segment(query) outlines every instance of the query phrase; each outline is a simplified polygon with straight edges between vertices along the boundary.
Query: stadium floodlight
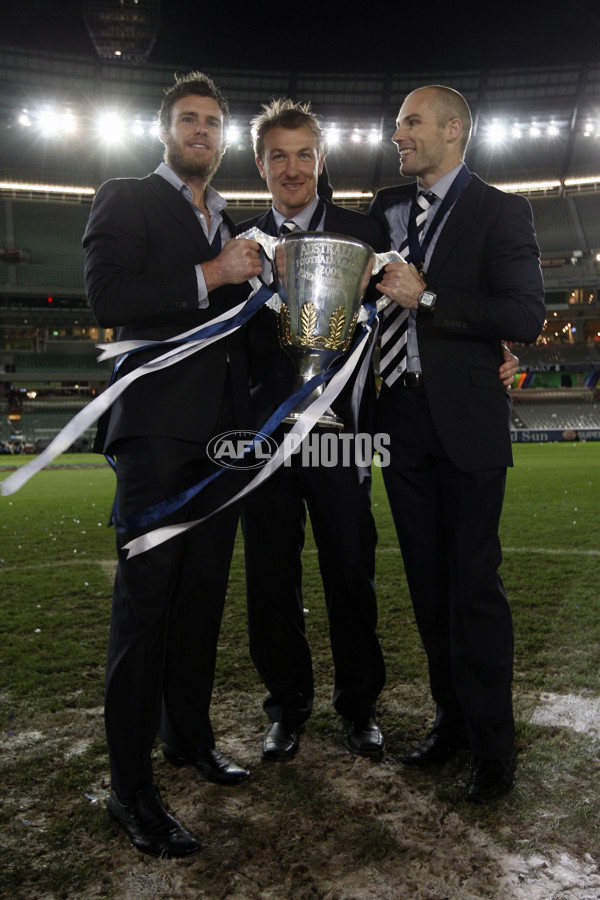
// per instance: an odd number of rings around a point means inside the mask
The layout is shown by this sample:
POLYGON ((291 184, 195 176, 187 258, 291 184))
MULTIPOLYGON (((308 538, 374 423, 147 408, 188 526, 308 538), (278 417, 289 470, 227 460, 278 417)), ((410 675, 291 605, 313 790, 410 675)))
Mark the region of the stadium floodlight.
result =
POLYGON ((235 123, 230 123, 227 130, 227 141, 228 147, 239 142, 241 138, 241 130, 239 126, 235 123))
POLYGON ((99 135, 105 143, 118 143, 123 140, 125 133, 125 124, 123 118, 118 112, 112 111, 108 111, 101 114, 98 120, 97 129, 99 135))
POLYGON ((552 121, 548 124, 547 129, 547 135, 551 137, 556 136, 559 134, 559 129, 557 125, 553 122, 552 121))
POLYGON ((380 143, 382 139, 380 132, 372 128, 368 136, 368 143, 375 145, 380 143))
POLYGON ((354 143, 360 143, 362 140, 362 136, 359 131, 358 129, 354 129, 351 135, 351 141, 354 143))
POLYGON ((49 107, 45 107, 38 112, 36 121, 37 127, 46 137, 55 137, 67 134, 73 134, 77 129, 77 121, 75 116, 72 111, 68 110, 59 113, 56 109, 49 107))
POLYGON ((21 126, 26 127, 30 127, 32 123, 27 109, 23 109, 18 118, 18 122, 21 126))
POLYGON ((488 128, 487 133, 487 138, 489 142, 497 144, 503 142, 506 136, 505 127, 502 123, 494 121, 488 128))
POLYGON ((539 126, 536 122, 532 122, 529 128, 529 135, 532 137, 539 137, 541 133, 540 130, 539 126))
POLYGON ((522 134, 521 127, 519 123, 515 122, 512 127, 511 136, 516 139, 522 139, 522 134))
POLYGON ((137 118, 133 123, 131 127, 131 134, 135 137, 144 137, 145 131, 144 124, 137 118))
POLYGON ((40 110, 37 116, 37 128, 45 135, 51 137, 55 136, 60 133, 60 117, 54 109, 49 107, 40 110))
POLYGON ((71 111, 65 111, 60 118, 60 131, 64 134, 73 134, 77 129, 77 121, 74 115, 71 111))
POLYGON ((325 134, 327 143, 329 147, 335 146, 340 143, 341 137, 339 129, 336 125, 332 125, 327 129, 325 134))

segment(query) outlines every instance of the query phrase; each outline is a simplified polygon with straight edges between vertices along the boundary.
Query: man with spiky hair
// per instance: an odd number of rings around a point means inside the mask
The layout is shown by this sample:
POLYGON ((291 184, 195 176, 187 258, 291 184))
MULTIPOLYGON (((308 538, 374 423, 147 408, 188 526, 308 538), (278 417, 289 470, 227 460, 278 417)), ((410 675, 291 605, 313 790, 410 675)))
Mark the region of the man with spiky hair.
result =
MULTIPOLYGON (((349 749, 355 753, 374 756, 384 751, 384 738, 375 720, 377 699, 385 681, 385 666, 376 632, 377 612, 374 579, 376 531, 370 506, 370 474, 363 478, 353 460, 345 464, 340 451, 336 465, 303 465, 300 455, 292 457, 292 466, 282 468, 245 501, 242 520, 244 529, 250 646, 251 656, 269 692, 263 704, 270 722, 262 744, 263 759, 279 761, 292 757, 299 750, 299 735, 313 707, 314 689, 311 655, 305 632, 302 590, 302 555, 307 509, 316 541, 328 615, 334 667, 333 705, 344 721, 349 749)), ((321 126, 308 105, 285 99, 271 101, 252 123, 256 164, 272 195, 272 207, 266 213, 241 225, 242 230, 253 225, 274 236, 280 233, 282 224, 304 231, 328 231, 363 241, 378 251, 383 250, 383 231, 377 222, 364 215, 337 206, 319 196, 319 179, 324 171, 325 143, 321 126)), ((265 307, 248 324, 253 392, 258 428, 292 391, 296 373, 291 359, 278 345, 276 315, 265 307)), ((344 424, 342 434, 319 424, 312 435, 327 433, 336 443, 370 427, 362 414, 354 421, 348 388, 332 407, 344 424)), ((374 382, 371 371, 364 398, 366 410, 373 408, 374 382)))
POLYGON ((399 150, 401 175, 416 177, 416 182, 379 191, 370 210, 389 230, 392 246, 409 261, 390 263, 377 287, 394 302, 383 312, 381 364, 382 387, 377 405, 377 429, 390 434, 390 464, 383 473, 401 549, 418 627, 428 658, 431 692, 437 708, 433 729, 402 758, 406 765, 421 767, 443 763, 465 746, 475 757, 465 799, 486 804, 509 792, 514 787, 515 755, 512 698, 513 633, 510 609, 498 569, 502 558, 498 529, 503 503, 507 465, 512 465, 509 394, 497 376, 503 360, 501 340, 535 341, 544 324, 544 290, 530 204, 524 198, 495 190, 469 171, 463 160, 471 129, 471 114, 465 99, 449 86, 431 85, 411 92, 401 105, 392 139, 399 150))
MULTIPOLYGON (((95 448, 116 457, 118 566, 115 580, 106 677, 105 714, 112 784, 107 808, 141 851, 159 856, 184 857, 199 850, 199 842, 167 813, 152 778, 151 752, 159 728, 168 761, 193 765, 202 777, 221 784, 239 784, 250 774, 216 749, 209 713, 218 636, 239 512, 232 506, 205 524, 131 559, 121 547, 147 526, 129 525, 137 514, 188 489, 213 471, 206 449, 212 435, 252 425, 246 354, 239 332, 167 367, 133 381, 102 419, 95 448)), ((235 229, 225 210, 225 201, 209 184, 224 154, 229 113, 225 99, 208 76, 195 72, 177 80, 164 97, 160 113, 160 138, 164 146, 164 161, 146 179, 115 179, 101 186, 94 201, 84 237, 86 291, 97 324, 116 329, 118 341, 139 340, 148 345, 118 360, 117 379, 164 352, 157 344, 198 327, 240 302, 247 294, 246 280, 261 272, 257 243, 231 239, 235 229)), ((220 505, 219 489, 214 491, 212 509, 220 505)), ((187 512, 191 520, 199 517, 196 508, 187 512)))

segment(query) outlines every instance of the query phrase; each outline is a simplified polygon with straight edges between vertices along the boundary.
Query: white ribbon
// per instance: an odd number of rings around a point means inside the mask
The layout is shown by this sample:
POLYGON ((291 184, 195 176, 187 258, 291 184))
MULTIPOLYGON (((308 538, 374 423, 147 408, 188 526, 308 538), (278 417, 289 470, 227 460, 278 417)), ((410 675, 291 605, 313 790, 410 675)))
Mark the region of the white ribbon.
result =
MULTIPOLYGON (((18 469, 0 484, 0 493, 6 497, 16 492, 33 476, 69 448, 76 439, 93 425, 131 383, 144 375, 172 365, 216 341, 234 332, 240 326, 234 326, 218 335, 187 341, 183 347, 175 347, 156 358, 140 366, 108 387, 102 394, 77 413, 63 429, 37 457, 18 469)), ((102 352, 97 361, 106 360, 141 347, 161 345, 165 343, 183 341, 200 328, 196 327, 172 338, 168 342, 131 340, 97 345, 102 352)), ((225 321, 235 316, 255 294, 262 284, 255 278, 250 280, 253 292, 244 302, 220 315, 206 324, 203 328, 225 321)), ((272 252, 277 239, 265 234, 255 227, 238 236, 258 241, 268 255, 272 252)), ((403 259, 394 250, 384 254, 375 254, 374 275, 390 262, 403 259)), ((276 294, 266 303, 277 311, 281 303, 279 296, 276 294)), ((384 297, 376 303, 378 312, 388 304, 388 298, 384 297)), ((358 320, 364 322, 368 317, 368 311, 362 306, 358 320)), ((331 382, 336 382, 337 374, 331 382)))
MULTIPOLYGON (((76 414, 65 427, 37 457, 18 469, 0 484, 0 491, 3 496, 8 496, 16 492, 34 475, 61 454, 107 410, 131 383, 146 374, 154 372, 177 363, 208 345, 229 335, 240 326, 234 326, 221 334, 188 342, 182 346, 173 348, 152 360, 143 364, 108 387, 104 392, 76 414)), ((246 305, 243 303, 207 324, 211 324, 228 318, 246 305)), ((171 341, 176 341, 197 329, 175 337, 171 341)), ((123 353, 122 347, 117 353, 123 353)))
MULTIPOLYGON (((243 302, 212 319, 203 326, 197 326, 166 341, 137 340, 121 341, 95 345, 104 352, 97 357, 97 363, 143 347, 159 346, 163 344, 185 340, 194 333, 232 318, 240 312, 256 292, 256 288, 251 295, 243 302)), ((206 344, 217 338, 198 340, 206 340, 206 344)), ((222 337, 227 335, 218 335, 222 337)))
POLYGON ((241 499, 256 488, 279 468, 316 425, 322 415, 336 399, 350 378, 360 359, 361 354, 369 342, 368 336, 371 331, 370 326, 365 326, 366 336, 358 343, 341 368, 331 379, 320 396, 304 411, 274 455, 254 478, 239 492, 216 510, 199 519, 185 523, 163 526, 145 533, 124 545, 122 549, 128 550, 128 559, 145 552, 195 527, 241 499))

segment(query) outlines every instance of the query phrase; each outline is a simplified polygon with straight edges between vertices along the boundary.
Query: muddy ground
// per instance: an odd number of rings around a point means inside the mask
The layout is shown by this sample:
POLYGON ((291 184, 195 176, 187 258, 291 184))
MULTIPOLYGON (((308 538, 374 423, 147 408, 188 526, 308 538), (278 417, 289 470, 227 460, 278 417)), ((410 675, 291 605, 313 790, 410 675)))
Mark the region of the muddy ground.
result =
MULTIPOLYGON (((537 822, 558 810, 545 809, 542 796, 533 815, 520 820, 518 810, 532 801, 525 765, 515 792, 481 813, 460 799, 470 771, 467 754, 434 771, 422 772, 404 769, 398 759, 406 746, 407 733, 388 729, 388 752, 379 763, 350 756, 337 723, 317 709, 302 738, 300 755, 285 765, 260 761, 260 741, 264 726, 259 695, 229 692, 215 695, 214 707, 220 747, 253 771, 247 784, 229 789, 205 783, 191 768, 175 769, 164 761, 158 747, 155 754, 156 780, 171 811, 203 841, 202 853, 186 861, 155 860, 137 853, 103 810, 108 791, 107 772, 81 796, 71 796, 62 810, 41 811, 34 792, 19 797, 18 810, 6 830, 10 849, 17 847, 33 873, 18 889, 1 895, 33 900, 117 898, 124 900, 252 898, 256 900, 501 900, 599 900, 600 874, 595 858, 583 846, 576 856, 560 846, 560 834, 547 844, 539 843, 537 822), (85 824, 57 846, 50 840, 58 821, 78 811, 85 824), (64 856, 64 884, 49 889, 42 872, 56 860, 56 854, 64 856), (74 889, 67 873, 86 860, 89 867, 85 883, 74 889)), ((10 774, 15 760, 51 751, 59 768, 103 739, 102 709, 70 710, 31 723, 26 730, 0 736, 0 761, 6 802, 14 800, 10 774)), ((549 696, 518 701, 520 715, 541 723, 581 731, 598 727, 587 703, 549 696)), ((402 709, 422 705, 426 721, 427 700, 425 689, 408 687, 388 691, 380 716, 382 724, 402 721, 402 709)))

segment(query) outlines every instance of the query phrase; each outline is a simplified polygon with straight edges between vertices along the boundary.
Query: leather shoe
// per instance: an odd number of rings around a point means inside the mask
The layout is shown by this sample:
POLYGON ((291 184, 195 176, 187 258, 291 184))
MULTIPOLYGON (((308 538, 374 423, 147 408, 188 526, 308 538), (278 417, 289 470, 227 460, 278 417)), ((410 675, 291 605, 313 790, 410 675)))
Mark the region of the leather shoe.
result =
POLYGON ((180 823, 165 810, 159 790, 152 785, 136 792, 129 803, 124 806, 118 799, 116 793, 112 790, 107 803, 108 811, 123 828, 129 837, 133 845, 143 852, 155 856, 167 858, 190 856, 200 850, 201 845, 180 823))
POLYGON ((515 756, 513 754, 505 758, 494 760, 487 760, 475 759, 469 783, 467 787, 465 797, 467 801, 478 804, 486 804, 510 792, 515 785, 515 756))
POLYGON ((465 734, 451 735, 442 731, 433 731, 426 738, 411 749, 408 754, 401 757, 401 761, 406 765, 417 767, 425 767, 431 764, 442 764, 449 760, 457 752, 468 744, 465 734))
POLYGON ((199 751, 194 756, 187 756, 179 753, 167 745, 163 745, 163 754, 168 761, 176 765, 183 765, 188 764, 193 766, 203 778, 211 782, 223 785, 237 785, 247 780, 250 776, 250 772, 237 764, 218 750, 214 749, 199 751))
POLYGON ((298 752, 299 746, 299 733, 296 727, 280 720, 270 724, 264 736, 262 744, 262 758, 266 760, 283 761, 292 758, 298 752))
POLYGON ((365 756, 372 756, 382 753, 385 747, 385 742, 383 734, 375 722, 371 717, 366 719, 354 720, 345 722, 348 749, 353 753, 365 756))

